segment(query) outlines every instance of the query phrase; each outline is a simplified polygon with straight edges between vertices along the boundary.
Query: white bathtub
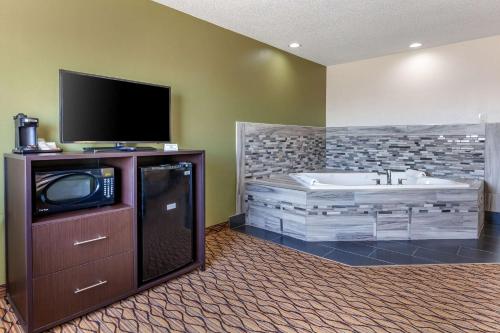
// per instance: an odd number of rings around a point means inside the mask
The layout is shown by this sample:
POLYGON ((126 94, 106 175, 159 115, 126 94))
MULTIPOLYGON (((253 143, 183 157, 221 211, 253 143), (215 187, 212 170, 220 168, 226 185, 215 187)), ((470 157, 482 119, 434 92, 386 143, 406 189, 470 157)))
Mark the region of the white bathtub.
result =
POLYGON ((450 180, 426 176, 425 173, 413 170, 409 170, 405 172, 392 172, 392 184, 387 184, 387 174, 369 173, 293 173, 290 176, 310 189, 365 189, 369 190, 390 189, 435 189, 468 188, 470 184, 450 180), (398 184, 401 178, 403 184, 398 184), (377 180, 381 183, 377 186, 377 180))

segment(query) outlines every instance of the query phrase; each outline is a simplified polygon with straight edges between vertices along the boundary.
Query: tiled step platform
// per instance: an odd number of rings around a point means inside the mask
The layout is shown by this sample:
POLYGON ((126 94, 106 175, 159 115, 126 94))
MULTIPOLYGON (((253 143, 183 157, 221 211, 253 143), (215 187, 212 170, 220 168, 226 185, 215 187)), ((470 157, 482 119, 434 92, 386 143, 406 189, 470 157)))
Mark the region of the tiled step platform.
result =
POLYGON ((479 239, 451 239, 379 241, 343 241, 321 242, 308 242, 248 225, 242 224, 236 221, 230 225, 234 231, 239 232, 303 252, 307 253, 352 266, 404 265, 425 264, 487 263, 500 263, 500 224, 486 224, 479 239))

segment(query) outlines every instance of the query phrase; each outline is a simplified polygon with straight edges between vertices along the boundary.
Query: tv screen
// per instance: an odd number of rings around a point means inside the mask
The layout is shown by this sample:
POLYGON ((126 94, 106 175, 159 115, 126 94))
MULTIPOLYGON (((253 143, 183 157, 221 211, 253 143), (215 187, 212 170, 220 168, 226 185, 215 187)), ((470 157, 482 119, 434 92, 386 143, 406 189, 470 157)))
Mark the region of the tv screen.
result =
POLYGON ((170 142, 170 87, 149 84, 61 70, 60 75, 60 138, 62 143, 81 142, 130 142, 134 143, 145 142, 170 142))

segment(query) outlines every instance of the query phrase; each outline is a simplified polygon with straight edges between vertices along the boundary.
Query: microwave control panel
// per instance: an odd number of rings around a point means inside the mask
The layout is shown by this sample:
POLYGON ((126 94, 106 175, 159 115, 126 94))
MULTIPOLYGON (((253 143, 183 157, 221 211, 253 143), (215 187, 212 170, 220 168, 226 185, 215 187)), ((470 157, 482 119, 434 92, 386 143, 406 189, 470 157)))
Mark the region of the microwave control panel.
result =
POLYGON ((112 198, 114 195, 114 177, 105 177, 103 180, 103 193, 106 198, 112 198))

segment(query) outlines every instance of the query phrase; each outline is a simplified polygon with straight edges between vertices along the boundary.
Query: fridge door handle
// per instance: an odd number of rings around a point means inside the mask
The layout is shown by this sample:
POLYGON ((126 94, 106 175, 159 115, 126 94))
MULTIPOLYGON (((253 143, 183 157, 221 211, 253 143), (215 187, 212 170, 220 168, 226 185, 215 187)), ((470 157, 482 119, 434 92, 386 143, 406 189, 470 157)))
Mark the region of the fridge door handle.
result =
POLYGON ((173 203, 169 203, 166 205, 166 209, 167 213, 169 211, 177 208, 177 204, 174 202, 173 203))
POLYGON ((145 215, 145 207, 144 198, 141 203, 141 216, 144 217, 145 215))

